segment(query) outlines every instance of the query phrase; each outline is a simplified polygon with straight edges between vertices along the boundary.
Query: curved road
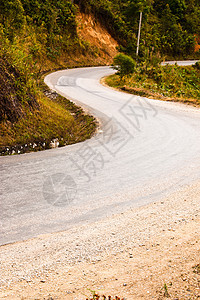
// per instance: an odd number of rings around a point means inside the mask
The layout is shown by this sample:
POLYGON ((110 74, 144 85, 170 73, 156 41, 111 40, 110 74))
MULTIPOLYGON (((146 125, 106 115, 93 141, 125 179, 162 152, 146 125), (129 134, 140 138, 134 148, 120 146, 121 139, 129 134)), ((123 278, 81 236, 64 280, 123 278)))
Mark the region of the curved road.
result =
POLYGON ((42 152, 26 154, 18 156, 0 158, 0 179, 1 229, 0 244, 4 244, 33 237, 41 234, 64 230, 81 223, 90 222, 130 208, 160 200, 181 187, 199 178, 200 172, 200 110, 195 108, 173 103, 151 100, 118 92, 101 85, 98 79, 114 72, 108 67, 97 67, 61 71, 48 75, 44 81, 53 89, 80 104, 87 110, 97 116, 101 123, 98 134, 86 142, 42 152))

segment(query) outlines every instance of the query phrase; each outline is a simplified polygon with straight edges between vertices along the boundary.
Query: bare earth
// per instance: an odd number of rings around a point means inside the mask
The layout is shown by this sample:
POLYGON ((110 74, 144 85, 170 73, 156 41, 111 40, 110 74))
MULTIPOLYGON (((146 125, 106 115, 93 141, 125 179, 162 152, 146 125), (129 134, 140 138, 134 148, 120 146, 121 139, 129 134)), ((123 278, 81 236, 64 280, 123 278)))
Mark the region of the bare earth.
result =
POLYGON ((196 267, 200 262, 200 243, 199 239, 200 227, 200 182, 196 182, 173 194, 159 202, 136 208, 95 223, 77 227, 67 231, 43 236, 26 241, 0 247, 0 280, 1 286, 0 299, 85 299, 91 295, 90 290, 94 290, 100 294, 123 297, 127 299, 163 299, 167 297, 171 299, 195 299, 200 298, 200 268, 196 267))

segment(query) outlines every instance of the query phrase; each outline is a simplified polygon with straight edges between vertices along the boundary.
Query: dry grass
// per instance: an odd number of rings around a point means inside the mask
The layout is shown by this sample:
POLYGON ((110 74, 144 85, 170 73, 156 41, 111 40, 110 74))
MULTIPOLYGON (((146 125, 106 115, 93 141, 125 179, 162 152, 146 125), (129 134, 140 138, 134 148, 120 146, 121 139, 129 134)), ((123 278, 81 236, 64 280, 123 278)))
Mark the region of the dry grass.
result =
POLYGON ((198 67, 188 66, 189 67, 168 66, 160 67, 156 69, 150 69, 145 72, 139 70, 129 77, 125 77, 121 80, 118 75, 112 75, 106 78, 105 81, 106 84, 113 87, 132 94, 158 100, 180 102, 196 106, 200 106, 200 96, 199 92, 200 88, 200 71, 198 67))
MULTIPOLYGON (((38 97, 39 109, 32 112, 28 111, 25 118, 22 118, 13 124, 7 121, 1 122, 0 125, 0 150, 4 151, 5 147, 13 147, 19 145, 23 147, 21 153, 25 152, 24 145, 36 143, 38 146, 38 143, 45 143, 45 148, 49 148, 49 145, 52 139, 58 139, 60 146, 71 144, 82 141, 90 137, 96 131, 96 124, 95 119, 91 116, 85 115, 82 109, 66 99, 54 93, 49 95, 49 98, 40 92, 38 97)), ((41 150, 36 147, 32 150, 28 146, 27 151, 34 150, 41 150)))

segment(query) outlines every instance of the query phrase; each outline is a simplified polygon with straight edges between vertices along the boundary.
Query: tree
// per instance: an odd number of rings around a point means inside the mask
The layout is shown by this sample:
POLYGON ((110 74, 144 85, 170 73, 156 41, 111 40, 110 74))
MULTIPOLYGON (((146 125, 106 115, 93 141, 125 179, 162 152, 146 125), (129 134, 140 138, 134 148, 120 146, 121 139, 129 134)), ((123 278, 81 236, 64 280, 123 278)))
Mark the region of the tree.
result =
POLYGON ((20 0, 4 0, 0 0, 0 24, 1 22, 5 30, 5 32, 10 39, 13 39, 14 35, 14 31, 18 31, 21 29, 25 22, 24 10, 22 4, 20 0))
POLYGON ((163 12, 162 25, 160 29, 161 41, 161 47, 163 48, 163 52, 167 54, 171 54, 175 57, 178 57, 186 55, 194 49, 194 42, 195 44, 194 36, 183 29, 180 23, 177 18, 172 12, 168 4, 167 3, 166 7, 163 12))
POLYGON ((186 11, 187 6, 186 5, 185 0, 164 0, 166 1, 155 0, 154 3, 154 7, 159 14, 163 16, 163 10, 167 7, 165 6, 169 6, 170 9, 173 15, 174 15, 178 18, 181 19, 184 15, 186 11))

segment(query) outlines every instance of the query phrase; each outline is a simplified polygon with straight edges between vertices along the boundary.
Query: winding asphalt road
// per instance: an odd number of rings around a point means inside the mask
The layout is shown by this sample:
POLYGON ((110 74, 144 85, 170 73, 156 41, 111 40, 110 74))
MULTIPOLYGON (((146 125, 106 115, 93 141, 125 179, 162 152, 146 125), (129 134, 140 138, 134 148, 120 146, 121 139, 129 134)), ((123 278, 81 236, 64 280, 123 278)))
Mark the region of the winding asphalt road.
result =
POLYGON ((113 90, 101 85, 99 79, 114 72, 108 67, 96 67, 61 71, 48 75, 44 81, 53 89, 79 104, 99 119, 100 125, 98 133, 91 139, 85 142, 65 147, 40 152, 0 158, 0 200, 1 210, 0 229, 1 233, 0 240, 1 245, 34 237, 41 234, 65 230, 71 227, 97 220, 116 213, 122 213, 124 210, 160 200, 169 194, 179 189, 200 177, 200 110, 195 108, 173 103, 157 101, 130 95, 113 90))

